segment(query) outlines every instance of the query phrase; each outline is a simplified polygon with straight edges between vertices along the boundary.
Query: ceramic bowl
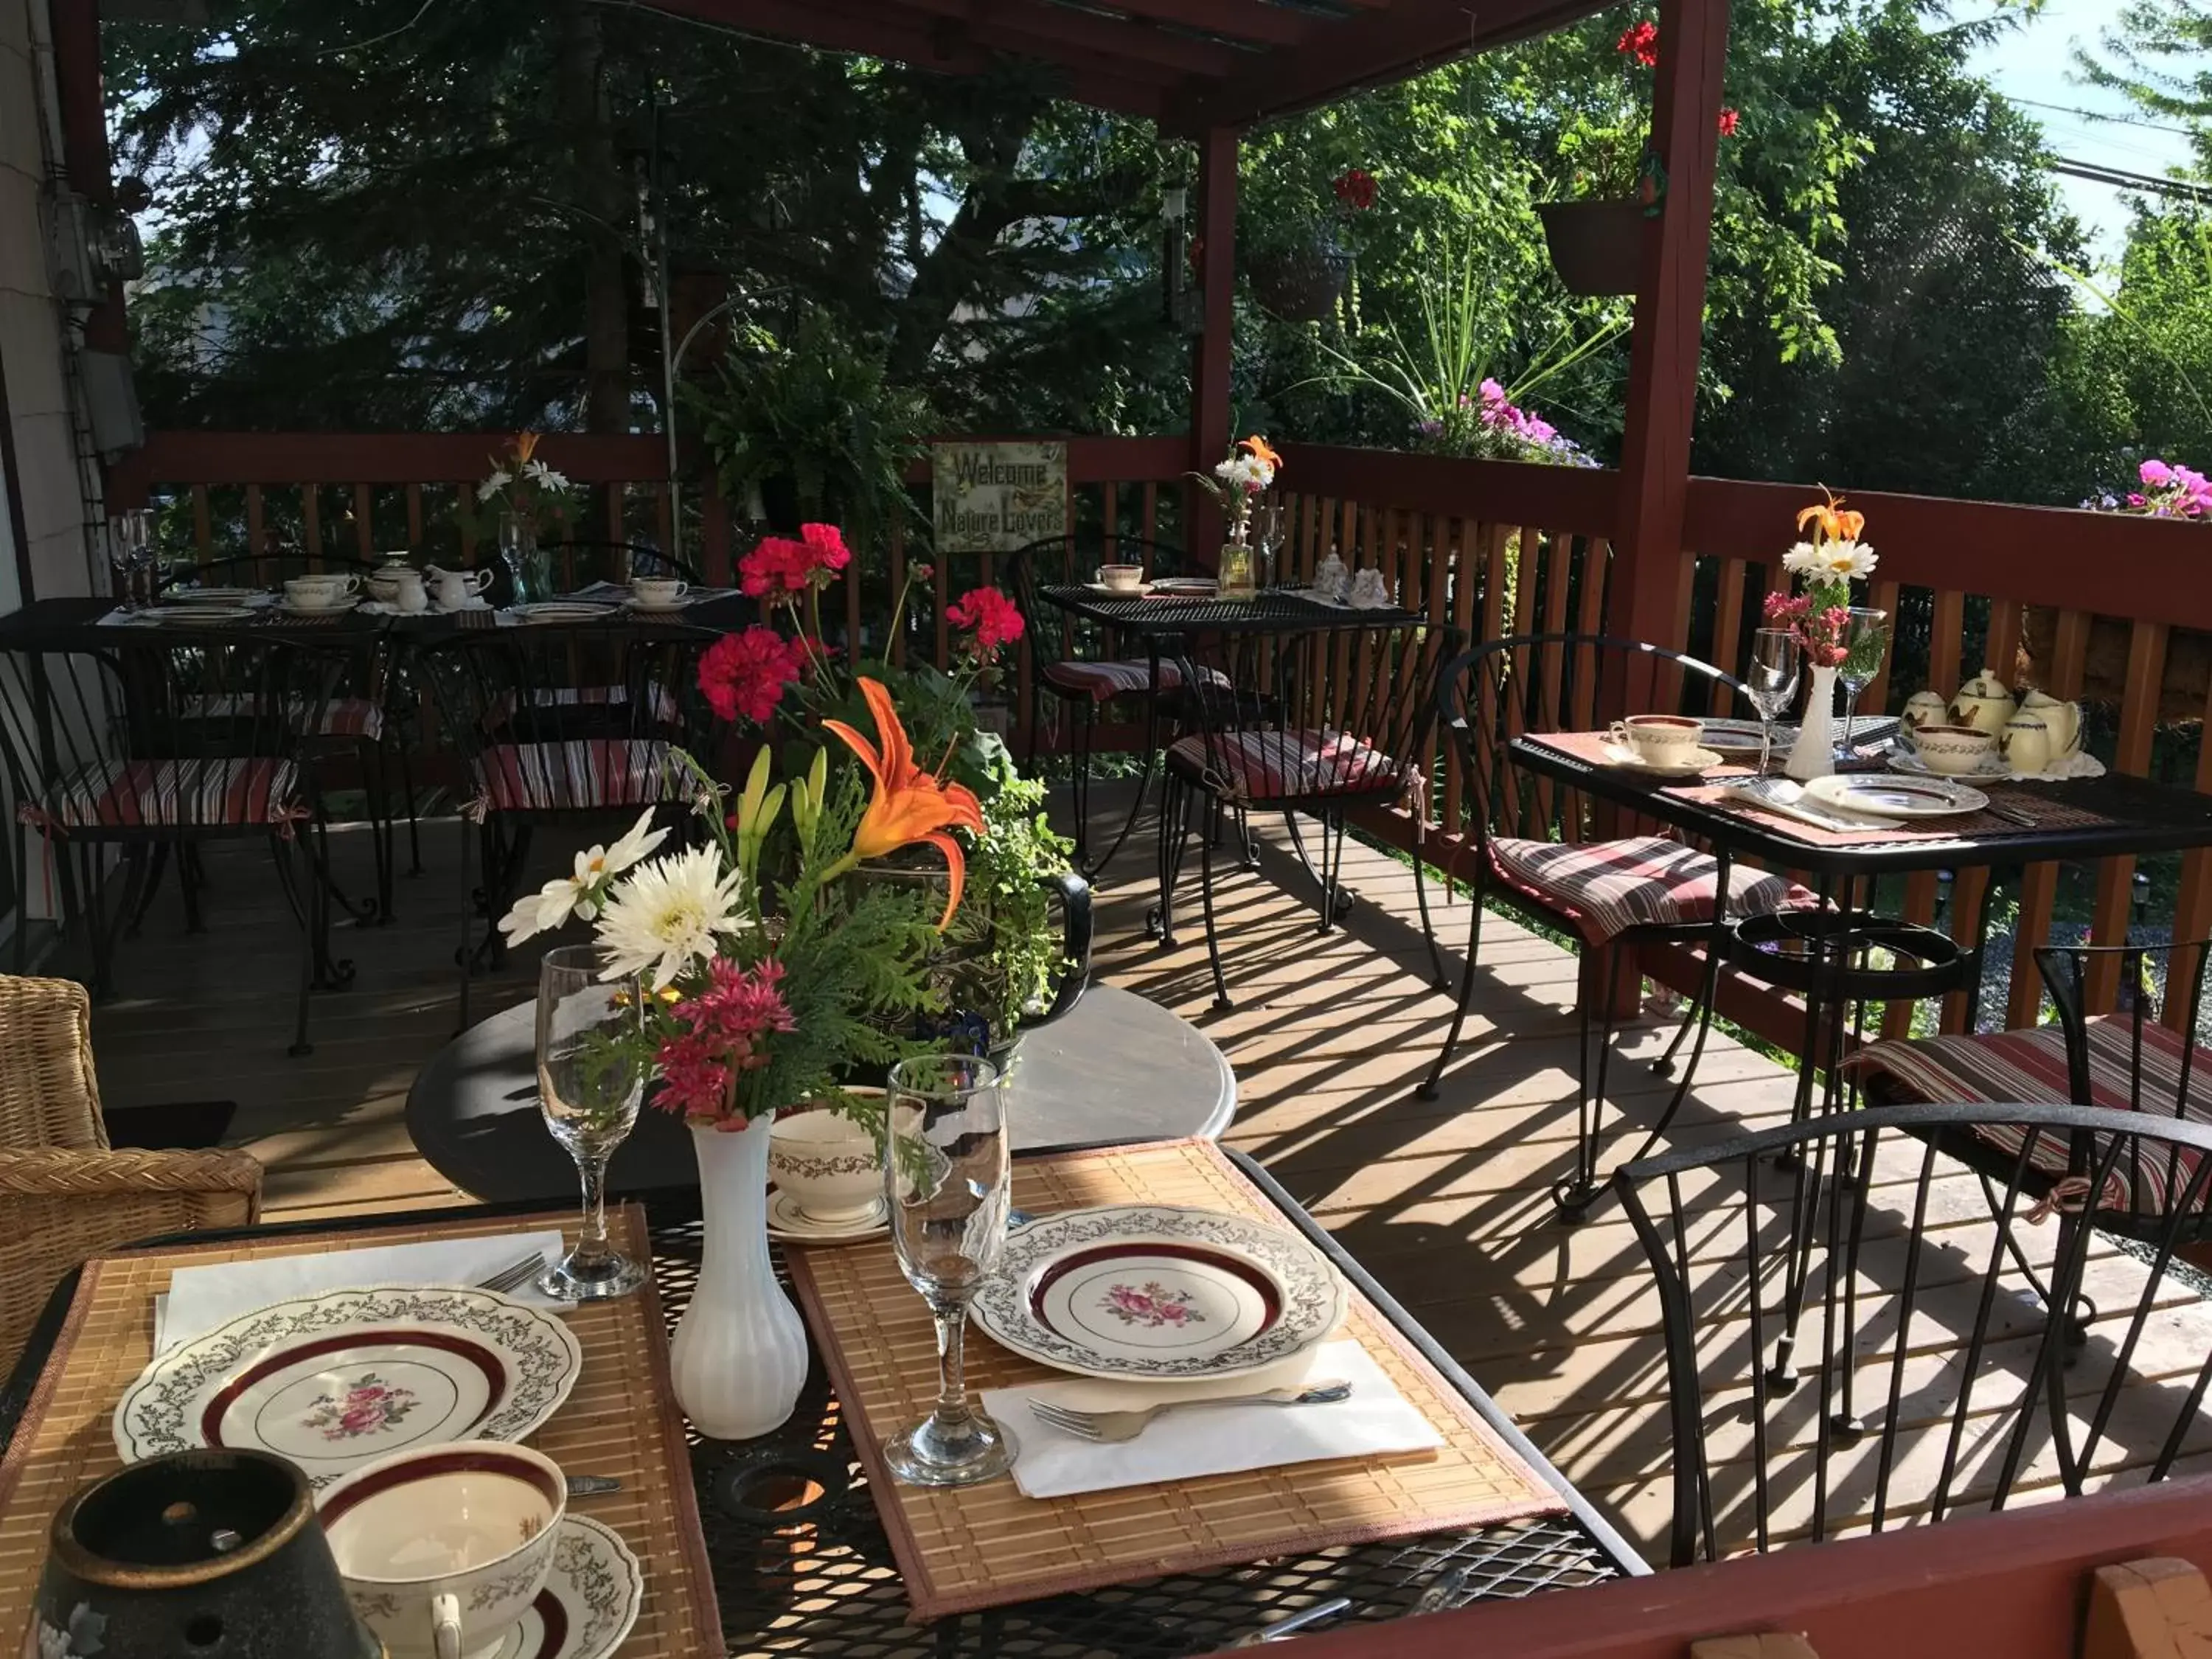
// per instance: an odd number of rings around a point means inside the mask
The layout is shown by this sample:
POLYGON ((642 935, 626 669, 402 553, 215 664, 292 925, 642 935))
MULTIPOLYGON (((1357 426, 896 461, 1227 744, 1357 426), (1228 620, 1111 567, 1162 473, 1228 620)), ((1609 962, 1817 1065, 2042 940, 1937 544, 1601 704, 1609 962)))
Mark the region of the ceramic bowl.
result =
POLYGON ((1979 770, 1996 750, 1996 737, 1991 732, 1972 726, 1923 726, 1917 733, 1916 747, 1918 756, 1932 772, 1945 775, 1961 775, 1979 770))
POLYGON ((317 1504, 324 1531, 356 1611, 395 1659, 434 1659, 441 1625, 459 1626, 459 1651, 467 1659, 494 1654, 545 1583, 566 1504, 565 1481, 558 1465, 533 1449, 505 1443, 472 1441, 403 1451, 367 1465, 325 1489, 317 1504))
POLYGON ((856 1224, 870 1217, 884 1194, 882 1158, 871 1132, 864 1126, 825 1108, 816 1108, 777 1119, 771 1129, 769 1168, 775 1186, 791 1199, 806 1219, 829 1226, 856 1224))

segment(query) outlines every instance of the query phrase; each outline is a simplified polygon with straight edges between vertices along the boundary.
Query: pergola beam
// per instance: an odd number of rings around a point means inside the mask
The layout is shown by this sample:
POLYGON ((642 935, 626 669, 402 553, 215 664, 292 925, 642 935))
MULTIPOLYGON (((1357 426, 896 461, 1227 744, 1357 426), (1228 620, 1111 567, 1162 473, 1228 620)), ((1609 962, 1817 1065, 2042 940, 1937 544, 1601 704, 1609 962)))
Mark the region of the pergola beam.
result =
POLYGON ((1189 128, 1248 123, 1330 102, 1352 92, 1408 77, 1452 59, 1543 33, 1603 9, 1607 0, 1502 0, 1471 8, 1468 0, 1393 0, 1388 9, 1320 27, 1304 46, 1271 53, 1218 87, 1201 89, 1179 113, 1178 125, 1189 128))
POLYGON ((1277 46, 1301 45, 1329 22, 1323 16, 1261 0, 1100 0, 1100 5, 1117 11, 1202 30, 1228 38, 1277 46))
POLYGON ((890 9, 948 20, 959 26, 979 51, 999 46, 1020 54, 1045 58, 1070 66, 1101 63, 1134 76, 1155 65, 1177 76, 1195 76, 1218 79, 1246 66, 1249 52, 1162 28, 1146 18, 1116 20, 1041 0, 888 0, 890 9))

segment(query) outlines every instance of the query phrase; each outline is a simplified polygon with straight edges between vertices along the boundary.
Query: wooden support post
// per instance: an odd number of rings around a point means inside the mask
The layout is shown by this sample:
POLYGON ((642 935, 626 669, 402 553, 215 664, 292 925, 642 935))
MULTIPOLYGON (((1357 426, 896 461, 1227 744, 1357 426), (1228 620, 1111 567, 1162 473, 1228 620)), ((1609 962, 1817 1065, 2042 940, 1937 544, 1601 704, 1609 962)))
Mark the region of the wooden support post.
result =
MULTIPOLYGON (((97 0, 53 0, 51 19, 63 138, 63 161, 68 189, 101 207, 112 206, 113 196, 102 94, 100 21, 97 0)), ((85 323, 85 343, 93 350, 121 353, 128 347, 122 284, 111 282, 85 323)))
POLYGON ((2151 1558, 2097 1568, 2093 1577, 2089 1611, 2081 1648, 2081 1659, 2212 1659, 2212 1592, 2203 1573, 2188 1561, 2173 1558, 2151 1558))
MULTIPOLYGON (((1196 222, 1200 240, 1203 331, 1194 343, 1190 434, 1192 471, 1208 473, 1225 453, 1231 418, 1231 381, 1233 339, 1239 131, 1232 127, 1208 129, 1200 140, 1200 167, 1196 222)), ((1207 494, 1193 484, 1187 486, 1187 543, 1183 553, 1200 568, 1210 568, 1225 534, 1219 507, 1207 494)))
POLYGON ((1662 0, 1652 138, 1668 174, 1662 213, 1647 226, 1636 306, 1620 499, 1620 525, 1608 633, 1678 647, 1684 639, 1683 535, 1699 361, 1728 26, 1728 0, 1662 0))

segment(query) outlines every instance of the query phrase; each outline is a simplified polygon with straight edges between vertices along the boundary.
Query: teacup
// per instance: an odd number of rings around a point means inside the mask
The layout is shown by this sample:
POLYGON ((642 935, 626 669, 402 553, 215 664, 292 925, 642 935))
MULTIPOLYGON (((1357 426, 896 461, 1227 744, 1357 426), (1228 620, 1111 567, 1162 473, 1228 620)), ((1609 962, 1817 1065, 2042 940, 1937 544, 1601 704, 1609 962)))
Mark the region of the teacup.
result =
POLYGON ((1662 767, 1687 766, 1693 751, 1699 747, 1703 732, 1703 721, 1688 717, 1658 714, 1638 714, 1612 723, 1608 738, 1614 745, 1626 749, 1645 763, 1662 767))
POLYGON ((1121 593, 1133 593, 1140 589, 1144 583, 1144 569, 1140 564, 1127 563, 1115 563, 1101 566, 1097 571, 1097 580, 1108 591, 1121 593))
POLYGON ((629 585, 633 599, 640 608, 653 610, 672 609, 682 602, 689 591, 689 584, 682 580, 633 574, 629 585))
POLYGON ((823 1107, 791 1114, 775 1120, 770 1133, 769 1170, 774 1183, 807 1219, 828 1227, 856 1224, 870 1218, 884 1192, 883 1158, 873 1134, 866 1127, 823 1107))
POLYGON ((359 575, 343 573, 312 574, 287 580, 283 584, 286 604, 295 610, 330 609, 343 603, 346 599, 359 592, 362 585, 359 575))
POLYGON ((323 1528, 354 1608, 393 1659, 480 1659, 494 1652, 546 1583, 566 1503, 566 1485, 560 1467, 532 1449, 476 1440, 400 1451, 362 1467, 325 1489, 317 1504, 323 1528))
POLYGON ((1990 757, 1998 751, 1996 734, 1972 726, 1931 725, 1920 727, 1916 736, 1916 752, 1930 771, 1945 775, 1963 775, 1982 769, 1990 757))

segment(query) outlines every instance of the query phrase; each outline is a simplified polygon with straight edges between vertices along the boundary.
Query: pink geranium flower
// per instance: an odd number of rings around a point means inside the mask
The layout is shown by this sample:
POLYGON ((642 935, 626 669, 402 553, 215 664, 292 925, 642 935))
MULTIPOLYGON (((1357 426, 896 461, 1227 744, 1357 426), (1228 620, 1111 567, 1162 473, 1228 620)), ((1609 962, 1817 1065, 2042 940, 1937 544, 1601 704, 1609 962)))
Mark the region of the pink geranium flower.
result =
POLYGON ((698 673, 700 689, 717 716, 728 721, 743 717, 763 725, 772 717, 783 696, 784 688, 799 678, 805 667, 806 653, 801 647, 765 625, 755 625, 741 633, 726 635, 708 649, 701 659, 698 673))

